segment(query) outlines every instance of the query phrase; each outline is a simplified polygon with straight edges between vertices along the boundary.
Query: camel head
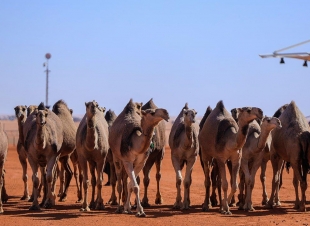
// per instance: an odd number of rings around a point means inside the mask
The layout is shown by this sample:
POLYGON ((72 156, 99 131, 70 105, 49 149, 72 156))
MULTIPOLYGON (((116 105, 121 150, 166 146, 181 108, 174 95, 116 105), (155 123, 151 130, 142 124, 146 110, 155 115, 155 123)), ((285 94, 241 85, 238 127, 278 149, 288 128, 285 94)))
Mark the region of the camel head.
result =
POLYGON ((105 107, 98 107, 99 111, 101 111, 103 114, 106 110, 106 108, 105 107))
POLYGON ((185 124, 190 125, 193 123, 197 122, 196 121, 195 117, 197 113, 194 109, 183 109, 183 116, 185 124))
POLYGON ((144 103, 140 102, 142 103, 136 102, 135 103, 135 112, 139 115, 141 116, 143 114, 141 113, 143 104, 144 103))
POLYGON ((169 118, 170 118, 169 115, 168 111, 166 109, 158 108, 156 109, 151 109, 143 110, 141 111, 143 119, 151 124, 155 124, 156 125, 163 119, 168 122, 169 118))
POLYGON ((99 111, 99 107, 98 103, 94 100, 93 101, 86 103, 85 101, 86 110, 87 118, 90 118, 99 111))
POLYGON ((19 119, 17 120, 21 120, 21 121, 26 119, 27 115, 26 110, 27 110, 27 106, 25 105, 21 105, 17 106, 14 108, 16 117, 19 119))
POLYGON ((281 122, 278 118, 274 117, 269 117, 265 116, 262 121, 262 123, 261 127, 264 128, 265 128, 270 131, 276 128, 282 128, 281 122))
POLYGON ((242 108, 238 108, 237 110, 238 122, 242 122, 246 124, 247 124, 251 122, 255 119, 260 119, 260 121, 263 117, 263 112, 260 108, 254 107, 244 107, 242 108))
POLYGON ((38 110, 38 106, 36 105, 30 105, 27 109, 27 118, 32 112, 33 114, 33 112, 38 110))
POLYGON ((44 110, 38 110, 38 112, 36 114, 36 121, 37 125, 42 126, 44 126, 46 123, 47 122, 46 119, 48 115, 48 110, 46 109, 44 110))

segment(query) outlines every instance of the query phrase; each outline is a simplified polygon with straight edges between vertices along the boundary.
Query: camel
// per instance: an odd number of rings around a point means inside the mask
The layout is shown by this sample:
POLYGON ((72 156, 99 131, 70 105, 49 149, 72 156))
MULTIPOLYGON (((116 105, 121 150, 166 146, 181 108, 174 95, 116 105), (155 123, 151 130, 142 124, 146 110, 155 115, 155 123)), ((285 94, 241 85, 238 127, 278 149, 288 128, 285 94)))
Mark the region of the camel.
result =
POLYGON ((240 167, 241 159, 241 154, 240 150, 243 146, 246 140, 247 135, 250 122, 257 118, 263 118, 263 113, 261 109, 254 107, 253 108, 249 107, 238 108, 238 125, 230 114, 225 108, 223 102, 219 101, 216 106, 207 118, 198 137, 201 148, 201 155, 204 166, 206 194, 204 203, 202 208, 204 212, 210 209, 210 170, 212 163, 212 158, 216 159, 219 169, 224 197, 220 207, 220 212, 223 214, 231 214, 228 205, 237 188, 237 175, 240 167), (232 164, 232 187, 229 196, 227 196, 228 185, 226 177, 225 164, 227 160, 230 160, 232 164))
POLYGON ((8 198, 5 188, 5 184, 4 173, 5 175, 4 165, 6 160, 8 149, 8 139, 7 135, 4 130, 3 127, 2 123, 0 123, 0 214, 2 214, 4 212, 3 207, 3 203, 7 203, 6 202, 8 198))
POLYGON ((37 110, 38 110, 38 106, 36 105, 30 105, 29 107, 28 105, 27 112, 27 117, 33 112, 37 110))
POLYGON ((139 195, 140 188, 136 180, 137 176, 144 166, 149 154, 149 149, 155 126, 163 119, 168 121, 169 115, 166 109, 156 108, 158 109, 153 109, 141 110, 141 105, 134 103, 131 98, 130 100, 121 113, 116 119, 110 129, 109 143, 112 151, 118 184, 119 205, 116 211, 117 213, 121 213, 122 209, 121 205, 122 181, 122 169, 124 168, 130 180, 127 186, 128 192, 124 206, 124 210, 123 213, 131 213, 130 198, 131 192, 135 192, 137 207, 136 217, 142 217, 146 216, 141 205, 139 195))
POLYGON ((65 175, 66 178, 64 180, 64 173, 60 173, 61 184, 60 188, 64 188, 62 192, 61 193, 59 201, 65 201, 67 198, 68 187, 69 187, 71 179, 73 174, 69 164, 69 160, 70 156, 73 152, 75 149, 76 139, 75 141, 76 135, 76 131, 77 129, 72 117, 72 109, 69 109, 67 105, 63 100, 58 100, 53 106, 52 111, 58 116, 62 123, 63 129, 63 140, 62 145, 60 151, 61 155, 60 156, 59 161, 61 164, 62 169, 64 169, 65 175))
POLYGON ((187 103, 185 105, 176 119, 171 129, 169 137, 169 145, 171 149, 171 157, 172 163, 176 173, 176 182, 177 194, 176 201, 173 208, 178 209, 184 209, 186 210, 190 208, 190 188, 192 180, 191 176, 194 164, 196 162, 199 151, 198 137, 199 127, 198 123, 196 123, 195 117, 197 113, 194 109, 189 109, 187 103), (186 171, 184 181, 184 198, 182 203, 181 191, 182 175, 182 169, 186 163, 186 171))
POLYGON ((39 109, 28 116, 25 123, 23 132, 25 141, 24 142, 24 147, 28 154, 28 160, 33 172, 32 178, 33 182, 33 190, 34 198, 32 206, 28 209, 33 210, 40 210, 40 207, 38 203, 38 188, 39 186, 38 169, 39 165, 43 176, 45 187, 47 191, 44 195, 42 203, 45 208, 50 208, 55 205, 55 201, 56 197, 55 192, 55 173, 57 166, 57 162, 61 154, 61 149, 63 141, 63 126, 61 121, 55 113, 45 108, 44 104, 42 102, 38 108, 39 109))
POLYGON ((275 117, 266 117, 265 115, 260 126, 255 119, 250 125, 250 126, 246 142, 243 147, 242 150, 241 168, 245 178, 244 180, 240 180, 239 188, 240 190, 239 209, 254 211, 252 203, 252 191, 254 187, 255 181, 255 176, 258 169, 262 164, 263 160, 265 156, 266 150, 270 150, 271 138, 271 131, 276 128, 282 128, 281 123, 279 119, 275 117), (244 186, 246 190, 245 195, 246 193, 245 201, 243 198, 243 192, 244 186))
MULTIPOLYGON (((110 147, 108 153, 106 160, 105 171, 108 175, 108 182, 110 182, 112 189, 111 196, 108 202, 109 204, 113 205, 117 205, 118 203, 117 204, 116 189, 115 191, 116 185, 116 176, 115 169, 113 161, 113 157, 112 152, 110 147)), ((107 122, 109 130, 113 124, 117 116, 114 111, 113 111, 110 109, 106 112, 105 117, 105 118, 107 122)))
MULTIPOLYGON (((148 207, 150 206, 147 192, 150 181, 150 172, 155 162, 156 170, 156 175, 157 189, 155 201, 155 204, 162 204, 163 202, 162 196, 160 190, 161 168, 161 163, 164 156, 166 139, 165 132, 166 125, 164 120, 163 120, 159 122, 159 123, 154 129, 154 135, 153 135, 150 147, 151 148, 151 152, 144 166, 142 171, 144 176, 143 180, 144 188, 144 194, 141 205, 144 207, 148 207)), ((142 110, 152 109, 156 109, 158 108, 155 104, 152 98, 147 103, 142 106, 142 110)))
POLYGON ((308 123, 305 117, 299 109, 294 101, 291 102, 282 113, 279 118, 282 124, 282 128, 276 129, 272 132, 272 140, 271 144, 270 155, 273 171, 272 190, 270 198, 265 207, 268 208, 273 208, 274 205, 278 206, 281 205, 279 198, 279 192, 280 176, 284 161, 290 164, 294 172, 293 183, 295 190, 295 203, 294 208, 302 212, 306 211, 305 205, 306 203, 307 176, 309 165, 310 155, 309 157, 310 149, 310 135, 308 123), (301 201, 299 198, 298 185, 300 184, 301 191, 301 201))
POLYGON ((76 148, 78 156, 78 160, 80 164, 83 173, 83 177, 84 199, 82 205, 81 211, 90 211, 90 209, 95 209, 100 210, 104 209, 104 205, 102 195, 103 171, 105 163, 109 148, 108 139, 109 136, 108 125, 104 117, 105 108, 101 108, 96 101, 92 101, 85 104, 86 108, 86 113, 80 123, 77 131, 76 138, 76 148), (92 193, 90 205, 88 205, 88 187, 89 183, 88 176, 88 169, 87 162, 89 165, 91 176, 92 193), (97 196, 96 200, 94 199, 95 195, 95 189, 97 186, 97 196), (97 180, 95 174, 95 169, 97 172, 97 180))
POLYGON ((17 118, 19 135, 17 146, 17 151, 19 158, 20 163, 22 167, 23 172, 22 175, 22 179, 24 183, 24 193, 22 197, 21 196, 21 200, 29 200, 30 198, 28 188, 28 184, 27 165, 27 154, 24 148, 23 141, 24 143, 23 131, 23 127, 27 117, 27 106, 25 105, 19 105, 14 108, 16 117, 17 118))

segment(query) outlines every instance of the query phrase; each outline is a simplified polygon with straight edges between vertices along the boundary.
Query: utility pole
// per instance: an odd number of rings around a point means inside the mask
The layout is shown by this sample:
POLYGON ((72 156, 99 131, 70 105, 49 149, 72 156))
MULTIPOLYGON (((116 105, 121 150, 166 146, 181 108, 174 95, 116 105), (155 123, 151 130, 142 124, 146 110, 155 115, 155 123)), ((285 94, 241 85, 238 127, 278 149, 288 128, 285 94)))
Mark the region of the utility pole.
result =
POLYGON ((46 96, 45 107, 47 108, 51 107, 48 104, 48 78, 50 77, 48 77, 50 70, 48 68, 48 61, 51 57, 51 54, 50 53, 46 53, 45 55, 46 61, 47 62, 43 64, 43 67, 46 67, 46 71, 45 69, 46 75, 46 96))

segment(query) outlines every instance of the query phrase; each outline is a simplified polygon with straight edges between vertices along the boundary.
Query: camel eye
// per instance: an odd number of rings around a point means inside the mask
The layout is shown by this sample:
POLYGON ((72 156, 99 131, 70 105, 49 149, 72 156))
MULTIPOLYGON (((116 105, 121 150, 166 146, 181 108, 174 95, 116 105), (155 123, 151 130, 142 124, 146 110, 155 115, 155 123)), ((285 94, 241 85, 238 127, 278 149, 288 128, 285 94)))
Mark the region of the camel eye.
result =
POLYGON ((267 122, 270 123, 270 119, 268 119, 267 122))
POLYGON ((246 111, 249 113, 252 111, 249 109, 246 111))

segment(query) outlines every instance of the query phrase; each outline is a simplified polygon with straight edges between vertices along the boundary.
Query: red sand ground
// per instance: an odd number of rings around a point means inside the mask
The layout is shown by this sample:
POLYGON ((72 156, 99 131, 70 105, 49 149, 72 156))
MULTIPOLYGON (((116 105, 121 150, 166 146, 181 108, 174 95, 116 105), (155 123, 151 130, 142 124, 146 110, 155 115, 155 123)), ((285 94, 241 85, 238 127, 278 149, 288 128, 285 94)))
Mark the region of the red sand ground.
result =
MULTIPOLYGON (((171 163, 170 154, 170 149, 166 148, 166 154, 163 161, 162 172, 161 189, 164 201, 163 205, 154 205, 156 187, 155 186, 155 169, 152 170, 149 191, 150 208, 145 208, 146 218, 138 218, 133 214, 129 215, 113 213, 117 208, 114 206, 106 205, 106 209, 102 211, 81 212, 79 211, 81 204, 75 203, 76 199, 76 190, 74 181, 72 181, 69 189, 68 200, 65 202, 57 202, 53 209, 44 209, 36 212, 27 210, 32 203, 19 200, 23 192, 23 186, 21 172, 22 172, 15 147, 11 146, 9 150, 8 157, 5 165, 6 171, 6 186, 10 198, 7 204, 3 204, 5 213, 0 217, 0 225, 73 225, 116 225, 120 226, 125 225, 181 225, 223 225, 227 224, 234 225, 308 225, 308 220, 309 214, 297 212, 293 208, 294 192, 292 182, 292 170, 289 175, 285 172, 283 177, 284 181, 280 193, 280 197, 282 202, 282 206, 271 210, 264 210, 260 204, 262 196, 260 180, 259 179, 259 171, 256 177, 256 183, 253 194, 253 202, 256 212, 251 212, 239 211, 236 206, 231 208, 232 216, 225 216, 220 214, 217 207, 212 208, 209 212, 201 212, 201 205, 204 199, 204 177, 198 158, 193 173, 193 181, 191 189, 191 201, 192 209, 185 211, 171 209, 176 197, 175 179, 175 174, 171 163)), ((103 187, 103 197, 105 202, 109 199, 110 195, 111 187, 103 187)), ((268 167, 267 178, 268 191, 270 194, 271 172, 271 166, 269 163, 268 167)), ((31 170, 29 166, 28 171, 29 179, 31 176, 31 170)), ((141 198, 143 193, 143 184, 141 187, 141 198)), ((30 179, 30 187, 31 189, 32 183, 30 179)))

